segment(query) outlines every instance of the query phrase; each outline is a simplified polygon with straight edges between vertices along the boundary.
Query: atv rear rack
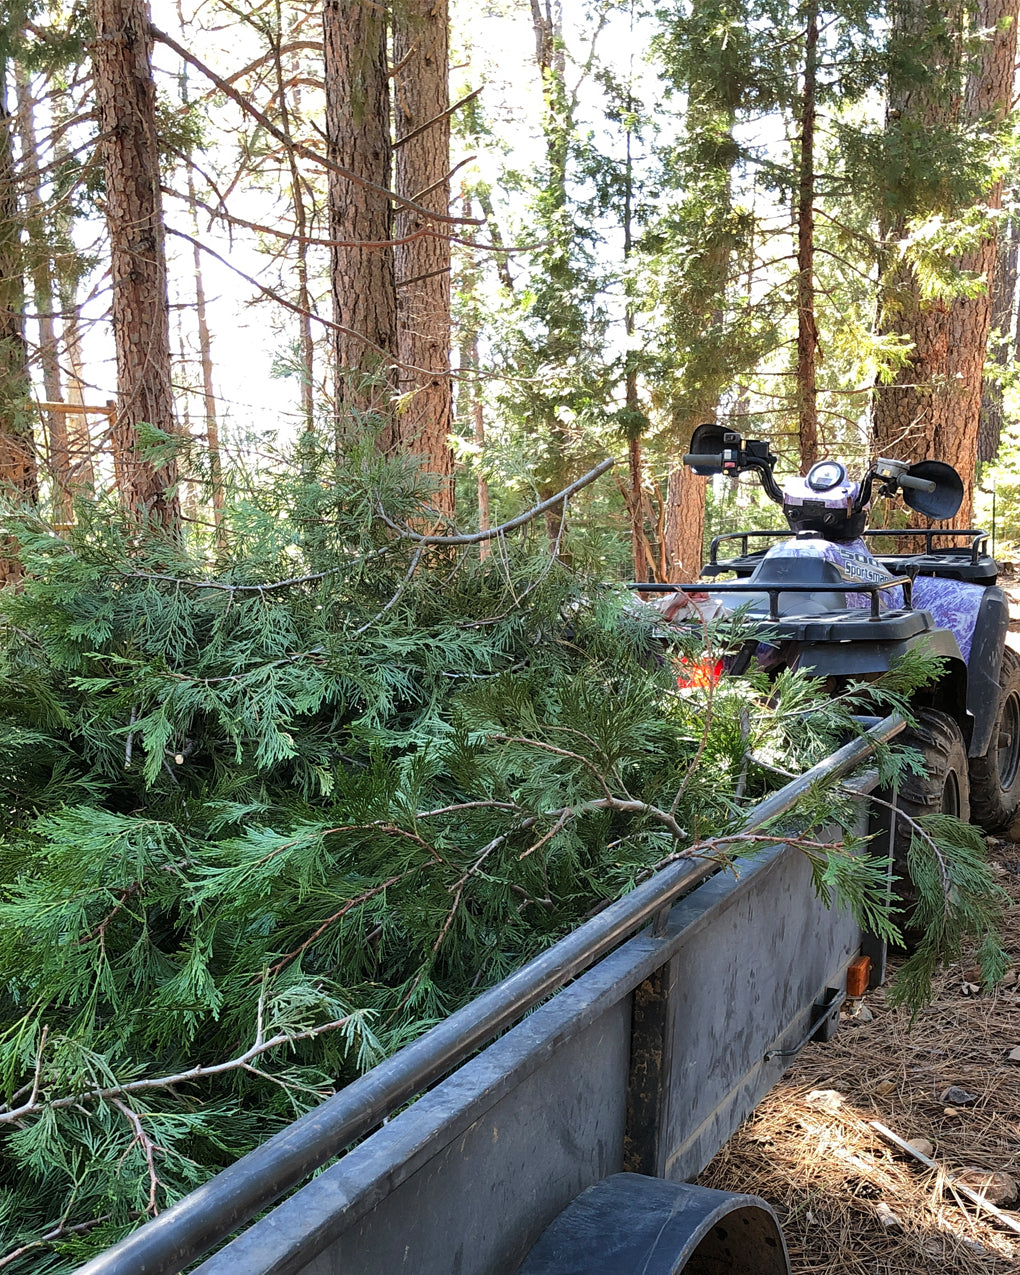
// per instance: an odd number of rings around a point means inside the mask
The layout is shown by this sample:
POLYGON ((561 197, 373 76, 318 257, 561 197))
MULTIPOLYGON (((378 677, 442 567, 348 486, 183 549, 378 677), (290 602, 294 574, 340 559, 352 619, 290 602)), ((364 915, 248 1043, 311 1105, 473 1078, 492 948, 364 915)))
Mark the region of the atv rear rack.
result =
POLYGON ((799 583, 782 583, 756 584, 742 580, 712 585, 709 591, 704 582, 670 584, 641 582, 627 584, 628 588, 639 593, 662 593, 671 592, 724 594, 729 593, 739 594, 756 593, 767 594, 769 598, 769 620, 776 621, 786 618, 780 615, 778 608, 779 595, 786 593, 814 594, 819 593, 866 593, 870 595, 870 620, 880 621, 888 617, 880 612, 880 597, 883 592, 898 587, 903 588, 905 608, 912 606, 912 578, 906 575, 879 582, 799 583))
MULTIPOLYGON (((875 554, 876 558, 891 571, 908 571, 913 575, 930 575, 967 580, 974 583, 993 584, 998 573, 994 562, 988 554, 989 533, 973 528, 961 529, 879 528, 864 530, 863 537, 889 539, 908 537, 924 537, 925 547, 924 554, 875 554), (944 537, 959 539, 970 536, 970 542, 964 546, 935 548, 934 541, 944 537)), ((711 540, 709 560, 702 569, 703 577, 710 578, 732 571, 739 576, 747 576, 762 558, 765 549, 749 552, 749 539, 783 540, 792 538, 790 529, 743 530, 716 536, 711 540), (719 546, 730 541, 740 541, 741 553, 736 558, 719 560, 719 546)))

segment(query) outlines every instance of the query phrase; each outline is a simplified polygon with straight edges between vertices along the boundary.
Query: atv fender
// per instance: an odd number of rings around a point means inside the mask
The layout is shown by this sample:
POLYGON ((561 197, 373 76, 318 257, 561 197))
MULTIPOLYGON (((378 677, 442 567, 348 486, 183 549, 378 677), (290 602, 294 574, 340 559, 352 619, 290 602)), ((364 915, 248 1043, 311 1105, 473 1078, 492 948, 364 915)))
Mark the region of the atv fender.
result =
MULTIPOLYGON (((947 670, 951 676, 966 679, 966 669, 955 636, 947 629, 932 629, 901 640, 852 641, 806 644, 802 647, 797 666, 808 674, 822 678, 843 676, 860 677, 887 671, 895 659, 907 651, 921 647, 931 654, 947 659, 947 670)), ((961 695, 961 710, 964 705, 961 695)))
MULTIPOLYGON (((806 645, 802 649, 796 667, 818 678, 839 677, 864 678, 887 671, 897 657, 909 650, 920 648, 945 660, 945 671, 938 683, 917 693, 912 702, 919 707, 936 707, 952 716, 959 724, 965 739, 973 739, 977 723, 970 709, 970 688, 967 671, 955 637, 948 629, 935 629, 903 640, 806 645)), ((980 706, 982 728, 988 733, 991 729, 998 701, 997 682, 987 704, 980 706)), ((969 755, 975 755, 971 746, 969 755)))
POLYGON ((1008 629, 1008 604, 1004 591, 999 586, 989 586, 984 591, 975 625, 967 673, 966 709, 973 722, 968 749, 968 757, 982 757, 988 751, 998 708, 1000 692, 999 679, 1002 661, 1002 653, 1008 629))

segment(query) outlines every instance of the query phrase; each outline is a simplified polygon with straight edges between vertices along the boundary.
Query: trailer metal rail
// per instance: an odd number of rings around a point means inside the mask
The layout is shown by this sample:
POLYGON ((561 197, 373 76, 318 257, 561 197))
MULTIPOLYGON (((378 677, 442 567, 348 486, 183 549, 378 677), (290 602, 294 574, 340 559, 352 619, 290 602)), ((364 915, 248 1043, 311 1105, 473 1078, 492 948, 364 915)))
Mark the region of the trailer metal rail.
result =
MULTIPOLYGON (((619 1017, 622 998, 665 967, 691 936, 690 924, 678 928, 673 903, 719 870, 716 861, 687 859, 666 867, 511 975, 83 1267, 79 1275, 177 1275, 278 1199, 361 1139, 557 991, 599 962, 598 966, 410 1108, 202 1266, 202 1275, 310 1271, 316 1254, 382 1199, 384 1183, 394 1189, 421 1166, 422 1121, 433 1131, 425 1141, 450 1140, 476 1098, 453 1117, 445 1089, 476 1085, 481 1074, 484 1101, 492 1104, 496 1090, 509 1092, 510 1075, 534 1070, 560 1048, 560 1065, 608 1007, 619 1017), (294 1240, 311 1216, 317 1217, 315 1242, 294 1240), (570 1033, 555 1024, 567 1011, 574 1016, 570 1033), (379 1169, 381 1147, 392 1148, 379 1169), (652 921, 650 933, 630 938, 652 921)), ((814 785, 845 777, 905 726, 901 716, 892 714, 756 806, 740 826, 742 833, 763 829, 784 814, 814 785)), ((674 1177, 728 1137, 725 1121, 688 1131, 681 1140, 693 1148, 687 1158, 660 1138, 663 1092, 648 1092, 643 1116, 639 1095, 627 1085, 628 1126, 648 1125, 648 1135, 630 1157, 629 1166, 674 1177)), ((767 1088, 782 1072, 781 1058, 837 1011, 839 1001, 832 998, 820 1012, 805 1004, 774 1029, 770 1058, 759 1051, 753 1068, 771 1067, 767 1088)), ((629 1006, 626 1032, 593 1061, 591 1103, 596 1113, 610 1101, 608 1072, 599 1098, 598 1067, 630 1066, 633 1044, 629 1006)), ((736 898, 755 906, 745 883, 729 879, 692 906, 691 923, 703 933, 707 906, 728 910, 736 898)), ((502 1256, 496 1265, 469 1269, 514 1270, 534 1238, 535 1217, 549 1221, 567 1200, 548 1213, 554 1192, 512 1242, 514 1267, 502 1256)), ((573 1194, 590 1184, 586 1167, 573 1194)), ((785 848, 779 832, 772 857, 785 848)), ((767 854, 760 865, 763 880, 770 859, 767 854)))

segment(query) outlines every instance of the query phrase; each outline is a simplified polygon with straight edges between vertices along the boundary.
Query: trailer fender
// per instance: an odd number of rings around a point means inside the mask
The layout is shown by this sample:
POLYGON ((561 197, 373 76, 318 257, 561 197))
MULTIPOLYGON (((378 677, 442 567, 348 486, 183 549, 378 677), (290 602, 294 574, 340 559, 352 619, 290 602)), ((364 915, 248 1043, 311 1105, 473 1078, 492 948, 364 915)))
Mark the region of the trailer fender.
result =
POLYGON ((659 1275, 699 1275, 725 1271, 729 1275, 790 1275, 789 1259, 780 1227, 771 1206, 756 1196, 719 1191, 637 1174, 617 1173, 587 1189, 559 1214, 529 1253, 516 1275, 659 1275))

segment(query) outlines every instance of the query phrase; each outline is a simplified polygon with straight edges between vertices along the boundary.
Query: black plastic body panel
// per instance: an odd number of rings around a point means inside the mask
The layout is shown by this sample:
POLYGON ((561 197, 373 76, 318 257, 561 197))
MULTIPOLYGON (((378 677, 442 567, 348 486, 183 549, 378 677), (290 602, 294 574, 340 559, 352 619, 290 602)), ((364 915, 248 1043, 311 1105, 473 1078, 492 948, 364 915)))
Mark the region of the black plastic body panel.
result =
POLYGON ((797 667, 818 677, 841 676, 860 676, 885 672, 899 655, 919 646, 932 654, 941 656, 958 665, 958 672, 966 678, 966 669, 955 637, 947 630, 933 629, 909 638, 871 641, 805 643, 797 661, 797 667))
POLYGON ((996 583, 998 571, 996 562, 987 555, 981 555, 976 563, 972 561, 969 553, 957 550, 937 550, 929 554, 905 555, 888 555, 876 554, 876 559, 894 575, 906 574, 953 579, 991 587, 996 583))
POLYGON ((973 637, 968 668, 967 711, 974 721, 968 752, 971 757, 983 756, 990 746, 999 703, 1002 655, 1009 624, 1008 603, 1004 592, 998 585, 986 588, 980 607, 973 637))
MULTIPOLYGON (((876 619, 869 618, 860 608, 799 619, 787 616, 775 621, 762 618, 764 628, 763 641, 789 641, 811 644, 817 643, 840 644, 848 642, 861 643, 897 642, 902 643, 923 635, 932 636, 939 632, 929 612, 918 610, 899 610, 886 612, 876 619)), ((752 611, 747 618, 758 619, 752 611)))

